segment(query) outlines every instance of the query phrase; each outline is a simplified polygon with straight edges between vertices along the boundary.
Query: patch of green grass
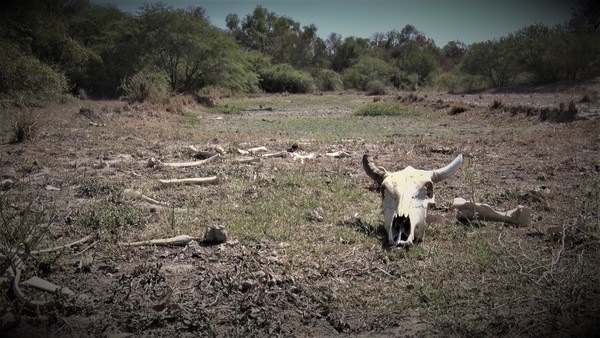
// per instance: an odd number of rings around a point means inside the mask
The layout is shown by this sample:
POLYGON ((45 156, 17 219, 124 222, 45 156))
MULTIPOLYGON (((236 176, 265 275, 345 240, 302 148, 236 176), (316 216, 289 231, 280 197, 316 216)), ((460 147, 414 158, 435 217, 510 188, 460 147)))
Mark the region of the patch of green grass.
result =
POLYGON ((224 104, 226 105, 218 105, 210 109, 213 113, 220 114, 229 115, 236 114, 240 114, 243 109, 243 108, 240 107, 235 105, 224 104))
POLYGON ((105 181, 92 179, 79 186, 76 191, 76 196, 83 198, 91 198, 113 194, 122 191, 123 185, 119 183, 112 181, 105 181))
POLYGON ((354 111, 354 115, 361 116, 398 116, 409 117, 418 115, 416 111, 410 107, 393 102, 384 102, 380 101, 378 102, 371 102, 360 106, 354 111))
POLYGON ((74 223, 79 226, 88 229, 114 230, 114 229, 122 227, 143 227, 148 223, 149 217, 145 212, 132 206, 125 205, 103 204, 94 204, 87 207, 79 216, 75 218, 74 223))

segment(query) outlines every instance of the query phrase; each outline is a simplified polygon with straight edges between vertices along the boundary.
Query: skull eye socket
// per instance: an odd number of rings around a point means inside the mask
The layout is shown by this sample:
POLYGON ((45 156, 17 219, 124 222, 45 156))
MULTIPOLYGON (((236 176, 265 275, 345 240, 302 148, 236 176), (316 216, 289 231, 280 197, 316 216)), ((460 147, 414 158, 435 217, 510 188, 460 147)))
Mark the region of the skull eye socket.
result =
POLYGON ((434 195, 433 190, 433 186, 432 182, 426 182, 425 184, 426 192, 426 196, 431 199, 434 195))

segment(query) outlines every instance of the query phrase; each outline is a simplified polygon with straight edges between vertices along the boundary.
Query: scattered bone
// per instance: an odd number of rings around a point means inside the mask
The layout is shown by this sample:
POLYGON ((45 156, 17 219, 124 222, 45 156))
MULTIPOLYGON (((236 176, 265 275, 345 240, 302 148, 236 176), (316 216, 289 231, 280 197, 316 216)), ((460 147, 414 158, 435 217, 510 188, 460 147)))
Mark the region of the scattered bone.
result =
POLYGON ((189 167, 202 165, 211 161, 220 156, 219 154, 215 154, 215 155, 209 158, 202 160, 190 162, 180 162, 166 163, 162 163, 162 165, 170 167, 189 167))
POLYGON ((276 157, 283 158, 287 157, 289 153, 286 151, 275 152, 277 153, 264 154, 260 156, 264 158, 269 158, 276 157))
POLYGON ((51 293, 55 294, 57 291, 64 295, 70 296, 75 294, 74 292, 67 288, 62 288, 52 283, 40 278, 36 276, 34 276, 29 279, 22 284, 28 286, 35 288, 51 293))
POLYGON ((246 163, 259 162, 261 159, 257 157, 253 157, 247 156, 248 157, 243 157, 236 160, 236 162, 241 164, 246 163))
POLYGON ((296 152, 291 153, 291 155, 294 160, 298 160, 298 159, 302 161, 306 159, 315 159, 319 157, 320 155, 316 153, 312 153, 305 155, 300 154, 296 152))
POLYGON ((530 223, 531 210, 528 208, 520 205, 513 209, 505 212, 492 209, 491 205, 480 203, 471 203, 462 198, 455 198, 451 208, 457 209, 456 218, 461 221, 470 220, 497 221, 522 226, 528 226, 530 223))
POLYGON ((151 198, 144 195, 140 192, 130 189, 125 189, 123 193, 124 198, 129 200, 140 199, 152 204, 162 206, 167 206, 168 204, 164 202, 161 202, 151 198))
POLYGON ((188 235, 180 235, 174 237, 163 239, 157 239, 144 241, 132 242, 122 242, 117 244, 123 246, 127 246, 134 247, 155 245, 174 246, 181 246, 186 245, 195 240, 199 239, 188 235))
POLYGON ((262 146, 259 147, 256 147, 245 150, 241 149, 237 149, 238 153, 242 155, 255 154, 259 153, 260 152, 265 152, 269 150, 266 147, 262 146))
POLYGON ((221 180, 223 180, 223 177, 215 176, 211 176, 209 177, 190 178, 176 179, 159 179, 159 182, 165 185, 190 184, 207 184, 220 183, 221 180))
POLYGON ((51 185, 46 185, 45 188, 46 190, 51 191, 59 191, 62 189, 53 186, 51 185))
POLYGON ((214 243, 223 243, 227 241, 227 232, 223 226, 221 225, 213 225, 206 229, 204 236, 204 241, 214 243))
POLYGON ((351 157, 351 154, 345 151, 337 151, 335 152, 327 153, 324 155, 334 158, 344 158, 351 157))
POLYGON ((11 179, 5 179, 1 181, 0 182, 0 188, 3 190, 9 190, 14 185, 14 181, 11 179))

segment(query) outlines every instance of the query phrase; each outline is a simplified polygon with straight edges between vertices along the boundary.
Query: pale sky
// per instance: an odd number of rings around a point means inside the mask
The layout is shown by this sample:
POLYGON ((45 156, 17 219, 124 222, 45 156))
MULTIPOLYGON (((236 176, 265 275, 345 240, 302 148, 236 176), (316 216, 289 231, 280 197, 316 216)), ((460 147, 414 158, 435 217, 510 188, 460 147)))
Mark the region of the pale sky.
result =
MULTIPOLYGON (((242 21, 258 4, 279 16, 286 16, 297 22, 302 26, 313 24, 318 28, 317 34, 324 39, 332 32, 340 34, 343 38, 351 36, 369 38, 378 32, 385 33, 394 29, 400 31, 406 24, 411 24, 428 37, 433 39, 438 47, 443 47, 448 41, 459 40, 467 44, 484 41, 505 36, 530 24, 543 23, 550 26, 567 21, 570 17, 575 0, 394 0, 227 0, 207 0, 201 1, 183 0, 161 1, 174 8, 203 7, 212 24, 225 29, 225 17, 231 13, 236 13, 242 21)), ((113 5, 122 10, 137 13, 142 4, 156 2, 151 0, 91 0, 92 3, 113 5)))

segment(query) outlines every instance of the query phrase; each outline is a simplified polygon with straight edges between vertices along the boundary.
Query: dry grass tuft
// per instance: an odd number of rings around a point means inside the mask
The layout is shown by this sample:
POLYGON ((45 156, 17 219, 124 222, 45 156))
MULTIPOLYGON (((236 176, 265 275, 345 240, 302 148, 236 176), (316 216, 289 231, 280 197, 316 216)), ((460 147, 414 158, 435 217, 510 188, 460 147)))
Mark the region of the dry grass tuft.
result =
POLYGON ((456 103, 451 106, 449 111, 448 114, 451 115, 457 115, 462 113, 468 110, 466 105, 463 103, 456 103))

